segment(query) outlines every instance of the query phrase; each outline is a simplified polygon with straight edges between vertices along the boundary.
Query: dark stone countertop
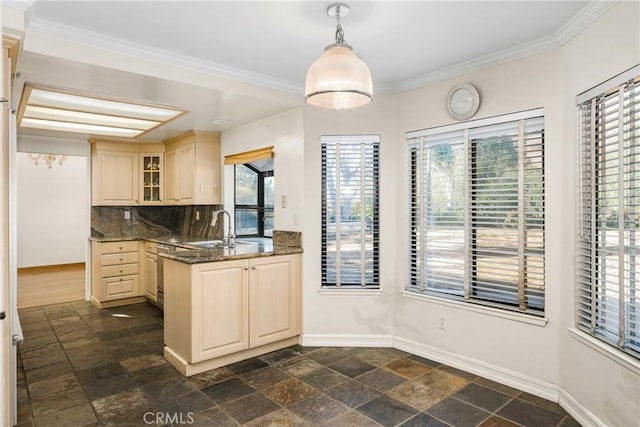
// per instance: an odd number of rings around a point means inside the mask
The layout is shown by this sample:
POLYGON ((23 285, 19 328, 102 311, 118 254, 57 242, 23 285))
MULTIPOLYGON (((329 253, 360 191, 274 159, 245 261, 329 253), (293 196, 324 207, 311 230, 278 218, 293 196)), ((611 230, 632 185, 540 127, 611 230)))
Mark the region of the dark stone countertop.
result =
POLYGON ((157 254, 159 256, 188 264, 196 264, 241 259, 245 259, 268 256, 286 255, 304 252, 301 247, 278 245, 273 245, 272 239, 257 238, 237 239, 235 248, 230 248, 222 246, 209 249, 202 249, 189 243, 203 240, 195 236, 173 235, 150 236, 138 235, 127 235, 125 236, 99 237, 90 237, 88 240, 102 242, 143 240, 169 245, 178 246, 187 250, 157 254))
POLYGON ((302 248, 285 246, 276 246, 252 242, 238 242, 234 248, 223 247, 219 247, 211 249, 193 249, 189 250, 158 254, 158 256, 188 264, 196 264, 261 257, 296 254, 303 252, 302 248))

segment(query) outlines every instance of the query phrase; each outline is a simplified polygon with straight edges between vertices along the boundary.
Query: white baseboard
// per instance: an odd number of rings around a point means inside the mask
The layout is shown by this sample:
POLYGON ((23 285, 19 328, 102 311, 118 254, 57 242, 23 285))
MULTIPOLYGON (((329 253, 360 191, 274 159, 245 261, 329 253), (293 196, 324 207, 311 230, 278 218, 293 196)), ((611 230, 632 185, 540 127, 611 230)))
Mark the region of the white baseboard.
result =
POLYGON ((606 427, 606 424, 604 423, 591 412, 583 406, 574 398, 564 390, 560 389, 559 403, 582 427, 606 427))
POLYGON ((508 386, 518 389, 554 402, 558 402, 559 394, 559 386, 513 371, 475 359, 457 354, 445 351, 438 348, 414 341, 398 337, 394 337, 393 342, 393 347, 429 359, 484 377, 508 386))
POLYGON ((301 337, 301 345, 306 346, 318 346, 341 347, 393 347, 394 337, 391 335, 349 335, 327 334, 303 334, 301 337))

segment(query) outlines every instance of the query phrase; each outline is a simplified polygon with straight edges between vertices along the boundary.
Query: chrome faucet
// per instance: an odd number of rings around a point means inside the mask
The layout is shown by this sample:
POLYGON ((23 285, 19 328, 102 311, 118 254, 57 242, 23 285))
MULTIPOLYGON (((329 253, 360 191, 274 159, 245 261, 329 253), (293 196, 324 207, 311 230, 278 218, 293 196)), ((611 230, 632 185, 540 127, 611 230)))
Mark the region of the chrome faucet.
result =
MULTIPOLYGON (((229 247, 230 248, 234 248, 235 246, 235 236, 232 232, 232 228, 231 217, 229 212, 225 210, 221 211, 228 216, 228 226, 227 239, 225 245, 229 247)), ((223 241, 224 239, 224 234, 223 236, 223 241)))

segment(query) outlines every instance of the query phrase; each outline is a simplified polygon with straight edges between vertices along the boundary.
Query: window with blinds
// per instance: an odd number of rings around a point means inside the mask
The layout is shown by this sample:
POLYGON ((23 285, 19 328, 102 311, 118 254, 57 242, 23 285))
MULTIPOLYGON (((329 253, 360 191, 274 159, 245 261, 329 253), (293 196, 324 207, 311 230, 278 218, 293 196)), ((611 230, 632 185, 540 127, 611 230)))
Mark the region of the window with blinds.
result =
POLYGON ((527 112, 415 132, 407 133, 410 192, 410 265, 408 290, 441 297, 504 308, 542 316, 544 312, 544 122, 541 109, 527 112))
POLYGON ((640 359, 640 256, 640 65, 630 75, 621 76, 616 84, 599 88, 601 93, 579 100, 581 135, 580 210, 578 258, 576 277, 577 283, 577 324, 580 329, 640 359))
POLYGON ((379 213, 379 136, 323 136, 321 140, 322 182, 322 253, 321 257, 322 269, 322 287, 339 288, 375 289, 379 288, 379 256, 378 251, 379 213))

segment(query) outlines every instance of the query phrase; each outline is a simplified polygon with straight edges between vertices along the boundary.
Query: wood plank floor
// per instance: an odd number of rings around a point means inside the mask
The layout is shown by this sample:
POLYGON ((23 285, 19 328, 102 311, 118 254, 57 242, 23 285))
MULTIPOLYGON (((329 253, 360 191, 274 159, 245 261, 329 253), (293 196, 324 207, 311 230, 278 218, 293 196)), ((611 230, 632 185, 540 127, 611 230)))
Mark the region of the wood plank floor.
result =
POLYGON ((24 268, 18 269, 18 308, 24 308, 52 304, 82 300, 85 298, 85 263, 71 264, 24 268))

